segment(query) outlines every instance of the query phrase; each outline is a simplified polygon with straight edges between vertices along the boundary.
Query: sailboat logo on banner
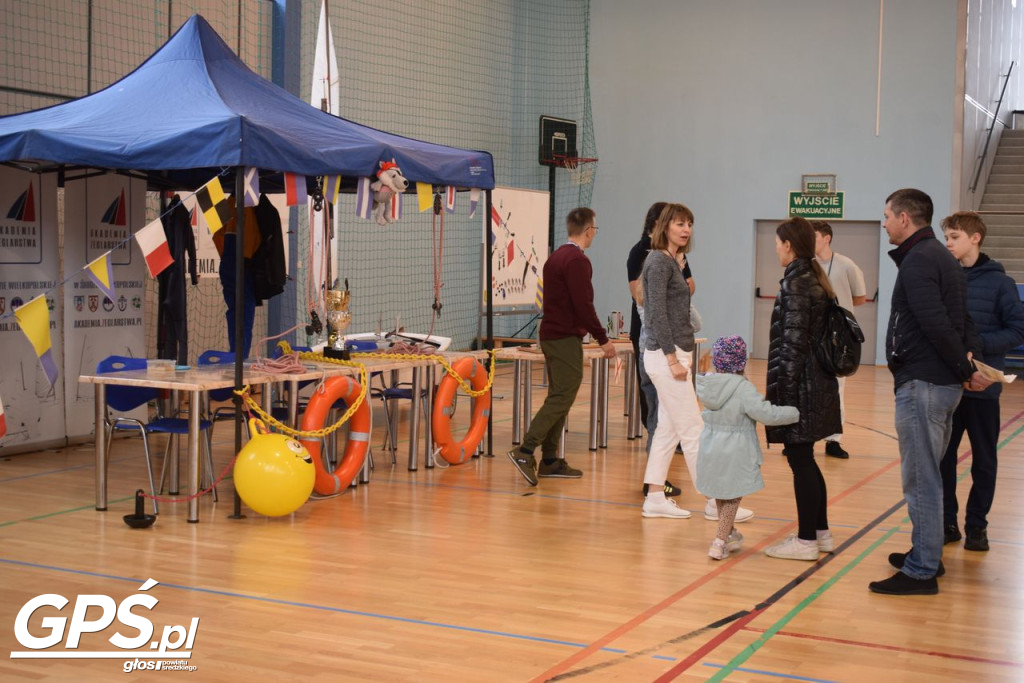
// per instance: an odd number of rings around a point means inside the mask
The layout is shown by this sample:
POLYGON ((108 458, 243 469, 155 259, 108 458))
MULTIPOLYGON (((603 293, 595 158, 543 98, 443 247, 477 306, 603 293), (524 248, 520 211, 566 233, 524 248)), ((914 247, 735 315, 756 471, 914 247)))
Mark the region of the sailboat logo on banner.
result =
POLYGON ((32 222, 36 221, 35 212, 36 214, 33 184, 30 182, 26 191, 21 194, 10 207, 6 217, 10 219, 27 222, 32 222))
POLYGON ((101 218, 101 223, 118 226, 127 226, 126 211, 126 204, 124 190, 121 188, 120 196, 111 203, 101 218))

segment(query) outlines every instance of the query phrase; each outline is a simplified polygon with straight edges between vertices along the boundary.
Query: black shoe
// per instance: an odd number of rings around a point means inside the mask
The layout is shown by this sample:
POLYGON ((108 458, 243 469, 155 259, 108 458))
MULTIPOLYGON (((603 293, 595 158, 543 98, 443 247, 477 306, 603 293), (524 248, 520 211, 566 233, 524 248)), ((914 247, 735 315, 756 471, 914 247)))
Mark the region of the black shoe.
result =
POLYGON ((962 539, 962 535, 958 528, 957 523, 949 524, 944 526, 944 544, 954 543, 962 539))
MULTIPOLYGON (((909 552, 905 553, 892 553, 888 556, 888 560, 891 566, 897 569, 901 569, 904 565, 907 556, 909 552)), ((946 572, 944 565, 941 560, 940 560, 937 572, 935 578, 942 577, 946 572)))
POLYGON ((826 441, 825 450, 826 455, 839 459, 848 459, 850 456, 848 452, 844 449, 838 441, 826 441))
POLYGON ((869 583, 869 588, 872 592, 891 595, 934 595, 938 593, 938 585, 935 577, 927 579, 914 579, 901 572, 898 572, 888 579, 869 583))
MULTIPOLYGON (((665 480, 664 491, 666 497, 673 497, 681 495, 681 490, 673 485, 670 481, 665 480)), ((643 484, 643 494, 645 498, 648 494, 649 488, 649 484, 643 484)))
POLYGON ((989 551, 989 545, 986 529, 973 527, 965 527, 966 537, 964 547, 966 550, 979 551, 989 551))
POLYGON ((556 459, 550 463, 542 460, 537 471, 537 476, 544 478, 582 478, 583 472, 568 465, 564 459, 556 459))
POLYGON ((507 452, 507 455, 519 472, 531 486, 536 486, 538 482, 536 461, 533 455, 524 453, 518 449, 514 449, 507 452))

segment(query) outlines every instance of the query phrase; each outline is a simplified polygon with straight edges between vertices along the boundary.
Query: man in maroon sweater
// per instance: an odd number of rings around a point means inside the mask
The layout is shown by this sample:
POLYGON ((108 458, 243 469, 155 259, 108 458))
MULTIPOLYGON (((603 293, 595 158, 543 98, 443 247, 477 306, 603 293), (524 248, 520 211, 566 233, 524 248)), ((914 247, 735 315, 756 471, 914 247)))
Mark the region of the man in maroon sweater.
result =
POLYGON ((570 212, 567 218, 568 242, 553 252, 543 267, 544 292, 543 317, 540 328, 540 344, 549 373, 549 389, 544 403, 533 419, 521 446, 508 452, 508 456, 528 483, 535 486, 539 477, 580 478, 583 473, 557 457, 559 442, 569 410, 574 402, 583 377, 582 339, 588 331, 600 344, 606 358, 614 358, 615 350, 608 338, 593 306, 592 267, 584 252, 592 244, 598 228, 595 224, 595 211, 582 206, 570 212), (542 460, 538 469, 534 453, 537 446, 541 446, 542 460))

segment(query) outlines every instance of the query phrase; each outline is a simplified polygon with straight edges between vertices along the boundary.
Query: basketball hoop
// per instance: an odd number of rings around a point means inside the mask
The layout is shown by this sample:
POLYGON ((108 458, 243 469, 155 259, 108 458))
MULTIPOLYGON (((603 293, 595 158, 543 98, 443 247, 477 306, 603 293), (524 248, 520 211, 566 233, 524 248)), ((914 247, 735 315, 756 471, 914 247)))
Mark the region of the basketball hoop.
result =
POLYGON ((554 155, 555 164, 569 171, 570 177, 574 186, 588 185, 593 183, 595 168, 599 158, 554 155))

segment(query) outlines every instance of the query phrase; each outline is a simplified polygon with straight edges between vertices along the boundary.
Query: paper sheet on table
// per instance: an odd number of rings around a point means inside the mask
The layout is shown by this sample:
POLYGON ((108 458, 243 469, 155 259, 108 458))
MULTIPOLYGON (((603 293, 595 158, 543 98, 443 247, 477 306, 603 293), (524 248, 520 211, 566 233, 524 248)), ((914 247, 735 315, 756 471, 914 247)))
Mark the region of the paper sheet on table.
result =
POLYGON ((979 361, 975 360, 974 363, 977 369, 987 378, 997 382, 1011 383, 1015 380, 1017 376, 1012 374, 1005 374, 1001 371, 979 361))

